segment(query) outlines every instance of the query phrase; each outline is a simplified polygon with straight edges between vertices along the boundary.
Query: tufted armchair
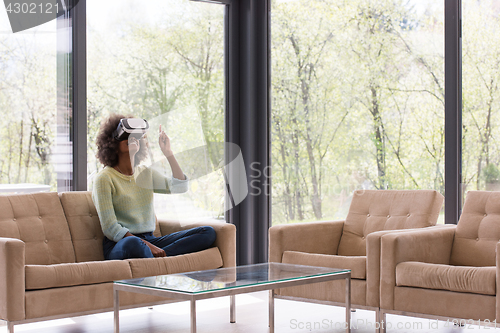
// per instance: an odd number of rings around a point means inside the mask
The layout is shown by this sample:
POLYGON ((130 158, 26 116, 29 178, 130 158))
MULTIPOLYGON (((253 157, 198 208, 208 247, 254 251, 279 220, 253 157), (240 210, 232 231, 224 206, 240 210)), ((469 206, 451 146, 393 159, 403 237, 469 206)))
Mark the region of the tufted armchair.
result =
POLYGON ((444 317, 457 319, 490 320, 500 319, 500 299, 498 292, 500 261, 500 192, 470 191, 467 195, 462 214, 457 226, 453 225, 433 230, 421 230, 410 233, 403 232, 382 236, 381 278, 381 310, 383 314, 403 314, 420 317, 444 317))
MULTIPOLYGON (((350 208, 345 221, 333 221, 302 223, 272 226, 269 231, 269 261, 285 263, 351 269, 352 307, 376 310, 378 315, 380 276, 380 240, 381 236, 399 229, 420 228, 432 226, 436 224, 443 201, 443 196, 436 191, 429 190, 398 191, 394 190, 367 190, 354 192, 350 208)), ((276 297, 292 299, 299 298, 340 305, 344 303, 344 280, 283 289, 278 290, 276 297)))

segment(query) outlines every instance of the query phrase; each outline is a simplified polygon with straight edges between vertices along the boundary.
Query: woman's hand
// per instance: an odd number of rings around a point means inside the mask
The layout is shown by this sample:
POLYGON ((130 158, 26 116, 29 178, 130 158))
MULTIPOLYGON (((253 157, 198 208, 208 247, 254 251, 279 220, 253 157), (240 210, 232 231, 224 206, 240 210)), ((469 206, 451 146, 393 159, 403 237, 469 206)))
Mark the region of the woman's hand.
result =
POLYGON ((143 241, 150 249, 154 257, 166 257, 166 254, 164 250, 144 240, 143 241))
POLYGON ((173 153, 171 149, 170 140, 169 138, 163 130, 162 132, 161 126, 160 124, 159 129, 159 145, 162 152, 167 158, 173 155, 173 153))
MULTIPOLYGON (((140 239, 149 247, 154 257, 166 257, 166 254, 164 250, 160 248, 155 246, 147 241, 143 239, 138 237, 140 239)), ((128 231, 127 232, 124 236, 125 237, 137 237, 128 231)))
POLYGON ((172 175, 177 179, 182 180, 186 179, 183 172, 174 156, 173 152, 172 152, 170 144, 170 139, 162 129, 160 124, 159 131, 159 144, 162 152, 169 162, 172 170, 172 175))

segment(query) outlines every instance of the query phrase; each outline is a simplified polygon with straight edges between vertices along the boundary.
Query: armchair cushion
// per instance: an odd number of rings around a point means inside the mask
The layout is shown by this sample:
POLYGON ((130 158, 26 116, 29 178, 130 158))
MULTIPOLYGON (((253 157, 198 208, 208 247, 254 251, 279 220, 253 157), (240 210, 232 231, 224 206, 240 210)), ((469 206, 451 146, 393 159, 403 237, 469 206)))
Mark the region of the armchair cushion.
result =
POLYGON ((366 279, 366 256, 340 256, 336 255, 314 254, 292 251, 284 251, 282 262, 292 264, 325 267, 345 269, 351 269, 351 277, 355 279, 366 279))
POLYGON ((432 289, 436 289, 488 295, 496 295, 496 267, 478 267, 456 266, 418 262, 403 262, 396 265, 396 286, 402 286, 432 289))
POLYGON ((439 192, 431 190, 414 190, 410 191, 388 190, 381 191, 375 190, 360 190, 354 192, 353 198, 351 204, 345 223, 342 236, 338 248, 338 254, 345 256, 366 256, 366 236, 374 231, 416 228, 421 228, 435 225, 443 202, 443 197, 439 192))
POLYGON ((112 260, 108 261, 100 261, 80 263, 74 263, 50 265, 29 265, 25 266, 26 289, 30 290, 72 286, 108 282, 113 282, 114 280, 131 279, 132 276, 129 264, 125 261, 119 260, 112 260))

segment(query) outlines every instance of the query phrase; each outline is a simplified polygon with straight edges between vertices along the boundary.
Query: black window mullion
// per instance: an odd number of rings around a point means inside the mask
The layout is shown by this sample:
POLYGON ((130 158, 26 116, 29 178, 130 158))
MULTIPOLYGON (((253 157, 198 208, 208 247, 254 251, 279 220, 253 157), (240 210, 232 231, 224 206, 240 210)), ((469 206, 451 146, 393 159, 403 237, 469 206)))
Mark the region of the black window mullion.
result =
MULTIPOLYGON (((270 166, 270 146, 269 69, 269 0, 240 0, 232 1, 227 10, 227 24, 225 32, 227 36, 226 59, 226 101, 227 105, 226 122, 226 141, 238 145, 241 149, 244 162, 249 193, 243 201, 228 211, 227 221, 237 226, 237 237, 236 241, 238 265, 267 262, 268 231, 270 223, 270 182, 268 178, 270 166)), ((239 179, 243 170, 236 170, 229 165, 229 179, 239 179)))
POLYGON ((461 65, 462 61, 461 46, 461 0, 445 0, 445 223, 450 224, 456 224, 460 216, 462 195, 461 191, 462 175, 461 177, 462 163, 462 70, 461 65))
POLYGON ((86 104, 87 96, 86 51, 86 0, 79 0, 77 5, 72 8, 70 12, 72 31, 72 53, 71 57, 72 67, 72 125, 73 161, 73 173, 72 190, 79 191, 87 190, 87 102, 86 104))

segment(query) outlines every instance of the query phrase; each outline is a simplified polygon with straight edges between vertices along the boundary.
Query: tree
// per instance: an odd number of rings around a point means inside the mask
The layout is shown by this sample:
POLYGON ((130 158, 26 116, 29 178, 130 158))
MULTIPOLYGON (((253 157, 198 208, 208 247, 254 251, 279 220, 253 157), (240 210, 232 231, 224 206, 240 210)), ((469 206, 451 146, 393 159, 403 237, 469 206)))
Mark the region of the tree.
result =
POLYGON ((464 4, 463 44, 463 163, 464 183, 477 190, 484 189, 492 169, 500 163, 500 152, 498 148, 498 130, 500 123, 500 114, 496 111, 500 106, 499 84, 500 80, 500 62, 497 55, 500 50, 500 43, 496 37, 500 29, 499 10, 492 1, 476 2, 467 0, 464 4))
POLYGON ((282 222, 293 220, 319 219, 337 216, 348 195, 356 188, 435 188, 443 191, 444 114, 443 63, 442 30, 442 21, 435 21, 435 11, 431 8, 419 15, 407 3, 399 1, 354 1, 341 4, 326 0, 304 2, 282 2, 274 4, 272 13, 273 67, 272 75, 273 83, 273 219, 282 222), (425 38, 425 47, 419 43, 425 38))

